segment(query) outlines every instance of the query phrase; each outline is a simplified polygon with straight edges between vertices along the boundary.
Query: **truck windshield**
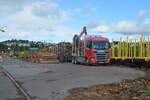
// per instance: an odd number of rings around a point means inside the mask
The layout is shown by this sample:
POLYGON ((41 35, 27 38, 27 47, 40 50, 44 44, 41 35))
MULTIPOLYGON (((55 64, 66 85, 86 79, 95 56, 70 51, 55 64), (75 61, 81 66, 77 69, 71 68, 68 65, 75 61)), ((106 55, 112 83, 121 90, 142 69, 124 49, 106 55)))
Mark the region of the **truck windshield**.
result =
POLYGON ((109 47, 109 42, 102 42, 94 41, 93 44, 93 49, 108 49, 109 47))

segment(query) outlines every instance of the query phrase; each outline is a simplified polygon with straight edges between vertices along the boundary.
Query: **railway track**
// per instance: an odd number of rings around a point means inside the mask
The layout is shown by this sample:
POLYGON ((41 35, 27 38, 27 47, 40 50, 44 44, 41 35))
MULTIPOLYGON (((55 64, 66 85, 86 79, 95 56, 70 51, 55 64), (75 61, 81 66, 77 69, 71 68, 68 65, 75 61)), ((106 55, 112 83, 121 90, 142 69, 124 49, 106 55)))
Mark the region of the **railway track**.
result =
POLYGON ((0 67, 1 71, 7 76, 16 87, 23 95, 27 100, 34 100, 32 98, 27 92, 16 80, 10 73, 1 66, 0 67))

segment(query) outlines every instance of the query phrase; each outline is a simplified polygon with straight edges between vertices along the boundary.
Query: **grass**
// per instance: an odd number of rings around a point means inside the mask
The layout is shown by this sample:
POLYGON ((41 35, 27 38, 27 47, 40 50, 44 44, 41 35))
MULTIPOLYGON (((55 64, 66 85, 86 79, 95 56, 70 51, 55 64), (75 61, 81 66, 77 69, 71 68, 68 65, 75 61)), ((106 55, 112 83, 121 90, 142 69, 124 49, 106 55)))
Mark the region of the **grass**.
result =
POLYGON ((146 91, 145 90, 145 95, 148 96, 150 96, 150 84, 149 84, 146 91))

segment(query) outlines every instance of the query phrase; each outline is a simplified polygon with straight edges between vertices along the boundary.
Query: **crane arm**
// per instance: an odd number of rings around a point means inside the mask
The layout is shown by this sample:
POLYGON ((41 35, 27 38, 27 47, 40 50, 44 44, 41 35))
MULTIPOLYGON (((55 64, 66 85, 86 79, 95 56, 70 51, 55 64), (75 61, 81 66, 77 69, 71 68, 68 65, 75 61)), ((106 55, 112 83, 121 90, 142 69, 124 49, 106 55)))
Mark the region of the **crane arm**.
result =
POLYGON ((87 31, 85 26, 84 26, 82 31, 81 31, 79 36, 80 38, 83 34, 87 35, 87 31))

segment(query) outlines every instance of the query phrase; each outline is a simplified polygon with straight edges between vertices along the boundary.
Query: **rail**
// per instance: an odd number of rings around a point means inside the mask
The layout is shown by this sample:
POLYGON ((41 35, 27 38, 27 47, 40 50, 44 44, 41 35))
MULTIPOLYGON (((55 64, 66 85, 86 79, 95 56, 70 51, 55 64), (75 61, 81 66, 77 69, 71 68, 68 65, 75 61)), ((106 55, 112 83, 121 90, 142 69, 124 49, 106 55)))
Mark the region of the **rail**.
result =
POLYGON ((23 95, 24 95, 27 100, 32 100, 32 98, 25 90, 16 80, 9 72, 2 67, 0 65, 0 68, 2 71, 11 81, 23 95))

